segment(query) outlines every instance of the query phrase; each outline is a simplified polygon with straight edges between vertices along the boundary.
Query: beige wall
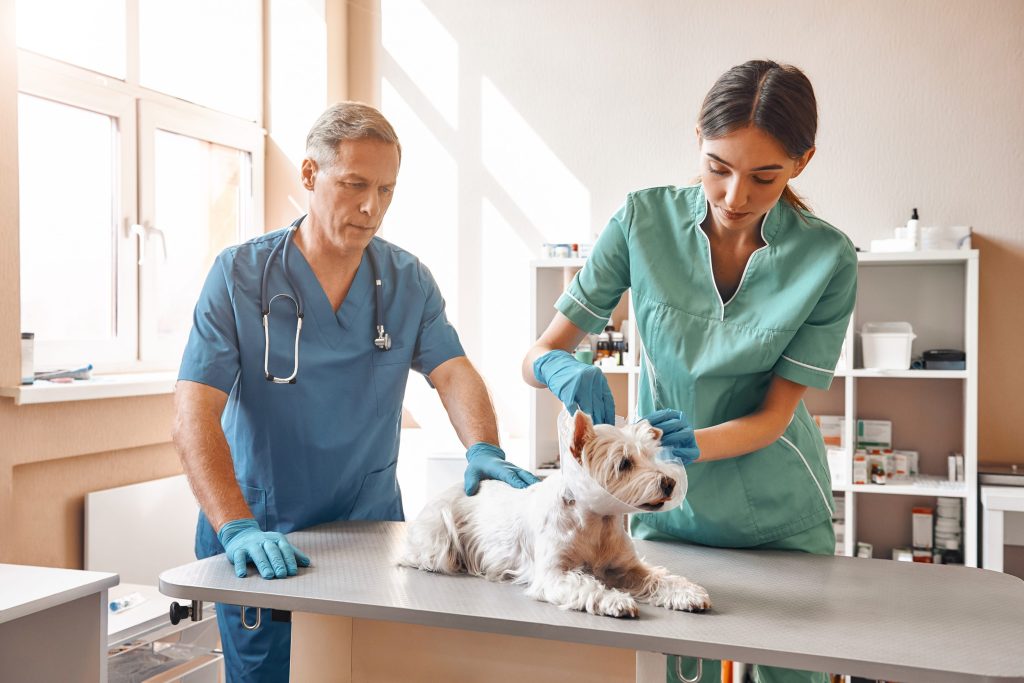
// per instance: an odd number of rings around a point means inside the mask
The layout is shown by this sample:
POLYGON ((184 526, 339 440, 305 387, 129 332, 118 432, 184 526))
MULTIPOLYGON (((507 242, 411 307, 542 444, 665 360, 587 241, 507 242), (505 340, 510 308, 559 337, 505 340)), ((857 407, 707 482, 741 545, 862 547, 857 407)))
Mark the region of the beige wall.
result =
POLYGON ((595 0, 464 3, 456 0, 382 4, 383 40, 353 55, 350 82, 381 101, 406 146, 402 177, 384 230, 391 239, 431 256, 427 262, 439 276, 469 355, 479 362, 496 397, 507 435, 525 436, 528 426, 526 390, 519 379, 517 363, 527 343, 528 307, 502 292, 528 292, 526 260, 539 255, 540 242, 584 240, 598 231, 631 189, 689 181, 699 168, 693 126, 703 95, 724 69, 748 59, 768 57, 802 66, 815 85, 821 111, 817 155, 796 186, 821 216, 847 232, 862 249, 908 219, 911 207, 919 207, 923 225, 973 225, 981 258, 980 454, 986 461, 1024 460, 1020 391, 1024 370, 1016 355, 1024 330, 1024 309, 1017 294, 1024 282, 1024 222, 1020 218, 1019 184, 1024 176, 1024 138, 1018 132, 1024 104, 1024 3, 1014 0, 825 3, 809 0, 776 2, 690 3, 656 0, 635 3, 595 0), (424 48, 410 50, 402 32, 409 31, 424 48))

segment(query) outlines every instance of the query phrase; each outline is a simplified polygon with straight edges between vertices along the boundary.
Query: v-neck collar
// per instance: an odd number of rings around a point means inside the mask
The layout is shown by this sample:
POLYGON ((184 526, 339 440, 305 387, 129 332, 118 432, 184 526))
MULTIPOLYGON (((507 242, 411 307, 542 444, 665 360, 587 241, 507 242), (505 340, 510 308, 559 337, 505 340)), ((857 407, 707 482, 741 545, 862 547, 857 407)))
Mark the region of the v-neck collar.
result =
MULTIPOLYGON (((289 249, 289 266, 298 272, 298 286, 303 289, 303 294, 306 304, 306 312, 311 315, 322 334, 334 349, 340 348, 348 335, 354 328, 365 306, 371 305, 369 301, 372 295, 373 281, 368 256, 364 249, 355 277, 341 305, 336 313, 325 291, 308 261, 299 249, 289 249)), ((367 339, 370 339, 373 331, 368 324, 366 332, 367 339)), ((372 249, 374 245, 372 240, 367 249, 372 249)))
POLYGON ((713 292, 718 302, 719 314, 719 320, 725 321, 726 307, 738 297, 747 278, 756 257, 761 253, 770 248, 781 226, 781 210, 780 203, 786 200, 780 198, 762 219, 760 228, 761 236, 764 245, 753 251, 747 259, 740 281, 735 290, 727 301, 723 300, 714 276, 710 239, 703 229, 702 224, 707 216, 708 210, 708 201, 701 185, 696 185, 698 191, 694 193, 693 203, 691 207, 694 218, 693 228, 698 232, 706 247, 706 274, 713 292))

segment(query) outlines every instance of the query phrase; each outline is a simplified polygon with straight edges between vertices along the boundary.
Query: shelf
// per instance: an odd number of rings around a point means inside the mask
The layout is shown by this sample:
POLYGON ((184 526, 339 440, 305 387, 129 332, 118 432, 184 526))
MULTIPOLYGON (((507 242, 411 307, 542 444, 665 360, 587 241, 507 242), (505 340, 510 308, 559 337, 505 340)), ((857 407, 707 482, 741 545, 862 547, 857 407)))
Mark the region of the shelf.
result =
POLYGON ((966 379, 969 371, 963 370, 887 370, 857 368, 852 370, 836 370, 835 377, 882 378, 934 379, 966 379))
POLYGON ((950 482, 940 477, 919 477, 915 480, 904 482, 880 485, 874 484, 859 484, 834 486, 832 491, 847 493, 871 493, 897 495, 930 496, 958 498, 966 498, 968 494, 966 482, 950 482))
POLYGON ((637 374, 639 371, 639 366, 635 366, 623 365, 625 366, 600 367, 603 373, 608 374, 637 374))
POLYGON ((566 258, 550 258, 536 259, 531 262, 531 266, 538 268, 550 268, 583 267, 587 261, 587 257, 570 257, 566 258))
MULTIPOLYGON (((874 265, 956 264, 978 259, 978 249, 968 250, 938 250, 903 252, 886 252, 882 253, 862 252, 857 253, 858 263, 869 266, 874 265)), ((587 262, 587 257, 569 257, 567 258, 544 258, 531 260, 531 266, 543 268, 581 267, 587 262)))
POLYGON ((150 395, 173 394, 177 373, 173 371, 160 372, 134 373, 111 375, 97 375, 88 380, 76 380, 69 384, 37 380, 34 384, 9 387, 0 387, 0 396, 13 398, 16 405, 47 403, 150 395))
POLYGON ((908 265, 947 264, 964 263, 978 258, 978 249, 968 250, 940 250, 882 253, 858 252, 858 262, 863 265, 908 265))

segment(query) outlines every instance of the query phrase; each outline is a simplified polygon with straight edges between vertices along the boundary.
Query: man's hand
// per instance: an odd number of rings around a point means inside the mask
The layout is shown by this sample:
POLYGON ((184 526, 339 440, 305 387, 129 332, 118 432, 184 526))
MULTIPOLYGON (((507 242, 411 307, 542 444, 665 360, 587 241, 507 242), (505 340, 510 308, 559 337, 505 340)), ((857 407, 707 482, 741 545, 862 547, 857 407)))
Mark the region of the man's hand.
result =
POLYGON ((466 469, 464 479, 465 491, 468 496, 476 495, 482 480, 487 479, 493 479, 500 480, 515 488, 525 488, 540 481, 535 475, 506 461, 504 453, 500 447, 484 442, 479 442, 470 447, 466 455, 469 464, 466 469))
POLYGON ((237 577, 244 578, 247 574, 247 562, 251 560, 256 566, 263 579, 283 578, 297 575, 297 566, 308 567, 311 563, 309 557, 290 544, 285 535, 277 532, 263 532, 254 519, 241 519, 226 522, 218 532, 218 538, 225 549, 227 559, 233 563, 237 577))

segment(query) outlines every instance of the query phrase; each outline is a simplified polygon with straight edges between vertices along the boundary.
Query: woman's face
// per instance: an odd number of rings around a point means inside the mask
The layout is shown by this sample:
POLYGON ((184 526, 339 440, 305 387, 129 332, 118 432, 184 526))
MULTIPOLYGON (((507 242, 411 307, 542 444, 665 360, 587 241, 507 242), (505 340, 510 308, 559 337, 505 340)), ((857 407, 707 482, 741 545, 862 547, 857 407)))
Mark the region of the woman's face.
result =
POLYGON ((798 159, 791 159, 778 139, 754 126, 747 126, 716 139, 704 139, 697 129, 701 160, 701 180, 709 203, 713 226, 731 233, 758 230, 761 218, 778 202, 789 180, 799 175, 814 154, 814 147, 798 159))

